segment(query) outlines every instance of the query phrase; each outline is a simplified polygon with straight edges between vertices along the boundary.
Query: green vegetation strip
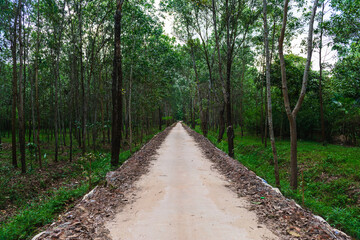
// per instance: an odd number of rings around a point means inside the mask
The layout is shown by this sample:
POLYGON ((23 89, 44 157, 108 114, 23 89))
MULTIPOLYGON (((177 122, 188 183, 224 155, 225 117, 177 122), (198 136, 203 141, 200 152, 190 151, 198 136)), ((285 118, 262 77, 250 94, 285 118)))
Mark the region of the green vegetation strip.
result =
MULTIPOLYGON (((54 221, 58 214, 71 207, 75 201, 84 195, 89 191, 89 175, 91 178, 92 186, 94 186, 106 177, 106 173, 112 170, 110 162, 110 154, 94 153, 89 153, 78 162, 82 165, 83 172, 78 173, 83 175, 87 178, 79 182, 76 186, 70 187, 60 187, 62 188, 52 190, 52 192, 48 192, 45 197, 41 197, 27 205, 14 216, 3 222, 0 228, 0 240, 30 239, 41 227, 54 221), (91 161, 91 172, 90 169, 90 159, 91 161)), ((128 151, 125 151, 120 154, 120 159, 121 163, 128 159, 132 154, 128 151)), ((145 142, 149 141, 154 135, 145 136, 145 142)), ((134 150, 135 151, 139 150, 141 146, 137 146, 134 150)))
MULTIPOLYGON (((310 209, 313 213, 321 216, 333 226, 360 240, 360 208, 359 204, 360 190, 360 160, 358 156, 360 155, 360 148, 334 145, 328 145, 324 146, 320 143, 308 141, 299 141, 298 146, 299 176, 300 183, 298 191, 291 191, 289 183, 289 176, 290 146, 289 141, 276 141, 279 157, 281 186, 281 190, 284 196, 293 199, 304 207, 310 209), (304 190, 304 204, 302 204, 302 187, 304 190), (301 173, 303 171, 303 183, 301 173)), ((240 131, 236 131, 235 146, 235 158, 259 176, 265 179, 270 185, 275 186, 273 159, 270 144, 265 148, 260 139, 252 136, 240 137, 240 131)), ((228 151, 226 136, 224 136, 224 140, 219 143, 217 141, 217 132, 210 131, 207 137, 211 142, 224 152, 228 151)), ((201 130, 197 127, 195 130, 201 134, 201 130)))

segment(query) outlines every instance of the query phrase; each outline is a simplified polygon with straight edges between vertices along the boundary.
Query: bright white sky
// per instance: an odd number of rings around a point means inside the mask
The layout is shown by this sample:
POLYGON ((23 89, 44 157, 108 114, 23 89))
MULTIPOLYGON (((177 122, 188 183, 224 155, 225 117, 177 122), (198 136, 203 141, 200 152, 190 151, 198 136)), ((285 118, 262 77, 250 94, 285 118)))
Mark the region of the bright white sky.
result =
MULTIPOLYGON (((173 33, 173 21, 174 21, 173 17, 165 13, 163 13, 161 14, 165 16, 165 20, 164 18, 161 18, 164 24, 164 30, 166 34, 170 36, 175 37, 173 33)), ((160 12, 160 7, 159 5, 161 0, 155 0, 155 5, 157 9, 158 12, 160 12)))
MULTIPOLYGON (((292 53, 306 58, 306 54, 305 47, 301 45, 302 40, 307 39, 308 29, 308 25, 303 27, 305 29, 304 33, 295 37, 292 41, 291 45, 291 49, 286 50, 284 51, 288 53, 292 52, 292 53)), ((337 60, 337 53, 331 49, 331 45, 329 48, 326 44, 331 40, 328 38, 323 36, 323 44, 322 55, 323 63, 334 64, 337 60)), ((161 18, 164 25, 164 30, 166 34, 172 37, 177 37, 173 33, 173 26, 174 18, 166 13, 161 13, 165 18, 161 18)), ((319 49, 314 49, 312 57, 312 70, 319 70, 319 49)), ((329 6, 325 6, 325 14, 324 19, 326 20, 330 19, 331 13, 329 6)), ((155 0, 155 5, 158 10, 160 9, 159 5, 161 0, 155 0)), ((318 24, 315 21, 314 28, 316 28, 318 24)), ((298 14, 303 14, 300 12, 295 13, 295 17, 298 14)), ((320 8, 317 10, 320 11, 320 8)))

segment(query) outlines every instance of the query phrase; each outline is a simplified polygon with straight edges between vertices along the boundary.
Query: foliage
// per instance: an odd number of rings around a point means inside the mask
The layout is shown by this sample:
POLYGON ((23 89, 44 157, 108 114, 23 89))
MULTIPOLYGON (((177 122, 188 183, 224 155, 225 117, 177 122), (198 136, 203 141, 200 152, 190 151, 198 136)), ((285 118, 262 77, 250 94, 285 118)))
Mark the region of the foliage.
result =
MULTIPOLYGON (((61 184, 64 186, 48 190, 30 200, 25 201, 20 205, 21 207, 17 213, 12 217, 1 223, 0 230, 0 239, 4 239, 8 240, 15 239, 28 239, 37 232, 39 228, 54 221, 57 215, 72 207, 74 202, 91 189, 89 185, 90 178, 92 187, 104 180, 106 173, 112 170, 109 153, 90 153, 85 157, 70 165, 71 171, 63 175, 62 183, 72 182, 69 184, 61 184), (91 163, 89 160, 91 157, 91 163)), ((130 150, 128 150, 121 152, 119 157, 121 164, 131 156, 130 150)), ((155 134, 149 134, 144 139, 145 142, 149 141, 155 134)), ((20 194, 15 192, 15 188, 13 188, 13 193, 18 198, 25 198, 20 194)), ((134 148, 134 151, 140 150, 141 144, 134 148)), ((3 191, 0 196, 4 196, 3 191)), ((6 183, 1 180, 2 183, 6 183)))

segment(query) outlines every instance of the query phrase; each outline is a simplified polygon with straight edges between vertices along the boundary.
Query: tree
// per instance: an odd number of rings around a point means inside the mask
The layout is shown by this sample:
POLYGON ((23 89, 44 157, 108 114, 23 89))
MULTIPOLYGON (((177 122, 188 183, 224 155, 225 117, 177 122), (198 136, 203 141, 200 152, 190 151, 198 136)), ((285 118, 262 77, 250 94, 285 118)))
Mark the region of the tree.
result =
POLYGON ((111 164, 116 167, 119 163, 119 158, 122 129, 122 84, 123 78, 122 65, 121 42, 121 28, 122 10, 123 4, 125 0, 117 0, 117 7, 115 15, 115 22, 114 26, 115 32, 114 62, 113 64, 112 87, 112 101, 113 105, 112 118, 112 137, 111 160, 111 164))
POLYGON ((267 17, 267 0, 263 0, 263 9, 264 31, 264 41, 266 60, 266 81, 267 103, 267 113, 268 121, 269 133, 274 161, 274 171, 276 182, 277 187, 279 188, 280 186, 279 169, 278 162, 277 150, 276 149, 273 125, 272 109, 271 94, 270 69, 270 56, 269 45, 268 36, 269 30, 268 32, 267 17))
POLYGON ((298 100, 293 110, 291 110, 290 102, 288 94, 288 89, 287 84, 285 63, 283 50, 283 46, 284 40, 287 21, 288 7, 289 0, 285 0, 284 3, 283 24, 282 25, 281 34, 279 40, 279 54, 281 67, 282 89, 285 108, 287 116, 289 121, 290 127, 291 155, 291 173, 290 184, 293 189, 297 189, 298 183, 297 175, 298 171, 297 166, 297 138, 296 117, 299 111, 305 97, 309 71, 310 69, 312 52, 313 30, 313 25, 317 8, 318 0, 315 0, 313 5, 311 17, 309 24, 309 29, 307 41, 307 59, 303 76, 302 85, 300 95, 298 100))
POLYGON ((12 30, 11 48, 13 65, 12 74, 12 163, 13 167, 17 168, 18 167, 17 162, 17 157, 16 136, 16 118, 17 98, 17 94, 18 96, 17 89, 17 46, 17 29, 18 17, 20 10, 20 5, 19 2, 17 7, 14 6, 14 24, 12 30))
POLYGON ((19 39, 19 48, 20 46, 19 55, 20 60, 19 58, 20 63, 19 70, 19 84, 18 101, 18 105, 19 127, 19 141, 20 147, 21 165, 21 169, 22 173, 26 173, 26 169, 25 148, 25 126, 24 105, 24 97, 25 91, 24 87, 23 70, 24 65, 23 58, 23 54, 24 52, 23 47, 23 43, 21 34, 23 26, 22 25, 22 2, 23 1, 19 0, 19 19, 18 17, 19 23, 19 33, 18 37, 19 39))

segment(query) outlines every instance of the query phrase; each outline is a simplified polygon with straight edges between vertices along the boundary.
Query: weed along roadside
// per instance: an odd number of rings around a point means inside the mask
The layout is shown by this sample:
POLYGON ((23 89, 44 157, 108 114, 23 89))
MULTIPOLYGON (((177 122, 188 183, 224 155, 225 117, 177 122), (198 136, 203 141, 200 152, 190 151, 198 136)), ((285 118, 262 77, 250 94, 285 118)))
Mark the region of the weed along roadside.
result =
MULTIPOLYGON (((279 156, 279 160, 281 184, 281 191, 284 196, 294 200, 303 207, 312 211, 313 213, 321 216, 333 226, 358 239, 360 238, 360 222, 359 193, 355 190, 360 188, 358 178, 358 171, 356 171, 360 163, 358 157, 360 153, 360 149, 355 147, 351 148, 342 146, 328 144, 324 147, 321 143, 302 141, 299 142, 299 167, 301 170, 299 173, 300 187, 296 192, 292 191, 288 182, 289 156, 289 142, 285 140, 283 141, 277 141, 279 156), (302 179, 301 172, 304 174, 302 179)), ((253 171, 271 185, 275 187, 275 181, 271 151, 270 147, 265 148, 258 137, 246 136, 241 137, 239 130, 237 128, 235 142, 235 158, 246 167, 253 171)), ((217 133, 213 131, 209 131, 207 137, 215 146, 225 152, 227 151, 227 144, 225 140, 217 142, 217 133)), ((201 134, 201 130, 197 127, 195 131, 201 134)))
MULTIPOLYGON (((72 163, 63 163, 64 165, 68 164, 70 165, 59 174, 65 177, 60 177, 56 183, 50 183, 52 187, 47 189, 34 198, 20 200, 16 202, 16 209, 11 216, 9 216, 2 221, 0 227, 0 239, 12 240, 13 239, 28 239, 35 234, 58 218, 59 214, 66 212, 73 208, 76 203, 89 191, 99 184, 104 184, 106 174, 113 169, 110 163, 110 153, 87 153, 72 163)), ((129 150, 120 152, 120 160, 122 164, 133 155, 129 150)), ((144 143, 133 147, 133 152, 137 151, 152 138, 155 134, 144 136, 144 143)), ((7 190, 2 187, 2 191, 7 190)), ((20 198, 25 196, 18 195, 20 198)), ((34 174, 32 177, 38 177, 34 174)), ((21 194, 20 192, 13 194, 21 194)))

